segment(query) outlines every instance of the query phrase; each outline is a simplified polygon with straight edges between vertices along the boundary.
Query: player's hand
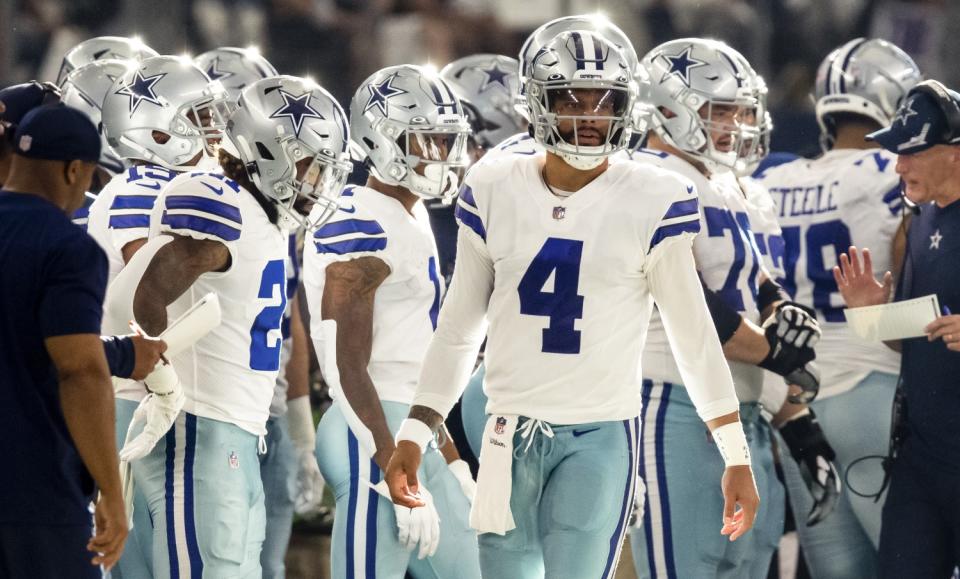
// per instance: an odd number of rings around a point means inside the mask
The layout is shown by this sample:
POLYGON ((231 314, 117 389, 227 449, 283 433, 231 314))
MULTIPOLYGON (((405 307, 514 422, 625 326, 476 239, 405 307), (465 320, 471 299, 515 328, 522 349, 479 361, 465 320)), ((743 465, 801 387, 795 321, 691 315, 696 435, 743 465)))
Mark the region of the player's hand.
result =
POLYGON ((813 401, 819 392, 820 386, 820 373, 815 363, 810 362, 786 375, 784 379, 789 388, 787 400, 791 403, 796 404, 807 404, 813 401))
POLYGON ((778 334, 778 324, 774 323, 774 316, 770 316, 763 326, 764 333, 769 349, 765 358, 756 365, 760 367, 785 377, 804 366, 815 359, 815 351, 809 347, 797 347, 783 341, 778 334))
POLYGON ((166 343, 160 339, 151 337, 139 332, 130 336, 134 346, 135 358, 135 363, 133 371, 130 376, 130 379, 137 380, 143 380, 153 371, 161 361, 162 354, 166 351, 167 347, 166 343))
POLYGON ((793 458, 797 462, 803 479, 814 501, 813 507, 807 517, 806 526, 814 526, 832 513, 839 498, 842 488, 840 476, 834 464, 835 452, 829 444, 811 409, 809 414, 790 420, 780 427, 779 431, 793 458))
POLYGON ((473 478, 468 464, 463 459, 458 459, 448 464, 448 467, 459 483, 461 489, 468 500, 472 505, 476 492, 476 483, 473 478))
POLYGON ((821 330, 815 312, 809 308, 799 303, 788 301, 782 301, 777 305, 773 314, 764 324, 765 330, 768 326, 775 325, 775 333, 781 342, 799 348, 814 348, 821 337, 821 330))
POLYGON ((96 533, 87 544, 87 550, 98 554, 92 560, 93 565, 103 565, 104 569, 109 571, 119 559, 123 552, 128 532, 127 520, 122 495, 118 491, 113 493, 101 494, 97 502, 95 510, 95 529, 96 533))
POLYGON ((882 283, 875 280, 870 251, 866 248, 862 250, 862 264, 859 251, 855 246, 850 246, 848 254, 841 254, 839 258, 839 265, 833 268, 833 274, 839 290, 848 308, 852 308, 876 305, 887 303, 891 297, 893 286, 893 276, 889 271, 885 272, 882 279, 882 283))
POLYGON ((930 342, 942 338, 947 348, 951 350, 960 352, 960 315, 949 315, 940 317, 926 326, 925 331, 930 342))
POLYGON ((146 422, 143 431, 132 440, 125 444, 119 455, 121 460, 130 461, 138 460, 150 453, 158 441, 169 431, 185 402, 185 396, 181 384, 171 364, 160 364, 144 381, 151 392, 140 404, 134 413, 130 428, 133 429, 135 423, 146 422))
POLYGON ((418 497, 419 487, 417 472, 421 462, 422 455, 420 447, 416 443, 401 440, 397 445, 389 461, 386 471, 385 480, 389 488, 390 499, 396 504, 410 508, 425 506, 425 502, 418 497))
MULTIPOLYGON (((416 508, 409 508, 398 504, 394 504, 398 528, 398 539, 400 544, 410 552, 419 544, 418 559, 423 559, 435 554, 439 545, 440 535, 439 528, 440 520, 431 494, 425 487, 419 486, 419 498, 422 503, 422 507, 416 508)), ((367 484, 377 492, 386 498, 391 499, 386 483, 382 481, 376 485, 367 484)))
POLYGON ((309 516, 318 513, 323 504, 323 494, 325 482, 319 469, 316 457, 313 452, 305 451, 298 453, 297 491, 294 502, 296 514, 303 516, 309 516))
POLYGON ((751 467, 747 465, 726 467, 722 479, 722 490, 724 498, 723 525, 720 534, 729 536, 729 541, 735 541, 751 529, 754 523, 760 502, 751 467))

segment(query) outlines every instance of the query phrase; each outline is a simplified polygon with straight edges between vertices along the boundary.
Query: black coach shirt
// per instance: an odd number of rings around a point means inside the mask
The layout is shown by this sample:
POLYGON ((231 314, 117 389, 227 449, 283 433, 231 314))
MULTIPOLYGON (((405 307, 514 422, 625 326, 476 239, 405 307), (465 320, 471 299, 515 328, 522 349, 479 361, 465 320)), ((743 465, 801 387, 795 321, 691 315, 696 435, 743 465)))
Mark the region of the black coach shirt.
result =
POLYGON ((83 464, 68 431, 61 408, 56 371, 45 348, 44 338, 74 334, 99 334, 108 267, 105 254, 83 230, 72 223, 62 210, 39 196, 0 191, 0 373, 0 422, 3 426, 2 441, 6 465, 0 480, 0 524, 90 524, 91 518, 87 508, 93 488, 92 479, 83 464))
MULTIPOLYGON (((949 351, 941 338, 931 343, 923 337, 903 341, 902 374, 906 391, 908 438, 905 442, 905 451, 915 451, 951 472, 960 473, 960 352, 949 351)), ((940 209, 934 203, 923 206, 920 214, 913 218, 908 235, 908 252, 897 299, 908 299, 936 293, 940 304, 954 314, 960 314, 960 200, 940 209)))

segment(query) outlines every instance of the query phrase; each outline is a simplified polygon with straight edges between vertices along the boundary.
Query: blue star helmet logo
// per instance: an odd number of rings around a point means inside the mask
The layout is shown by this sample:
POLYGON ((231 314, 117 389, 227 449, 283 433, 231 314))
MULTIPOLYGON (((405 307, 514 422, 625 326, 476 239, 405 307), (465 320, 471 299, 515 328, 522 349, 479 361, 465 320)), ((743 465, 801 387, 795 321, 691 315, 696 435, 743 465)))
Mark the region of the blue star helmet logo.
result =
POLYGON ((397 76, 396 72, 378 85, 371 84, 367 86, 370 96, 364 108, 365 113, 376 106, 384 117, 388 116, 388 102, 391 97, 409 93, 408 91, 392 86, 392 82, 397 76))
POLYGON ((680 78, 686 86, 690 86, 690 69, 708 65, 707 63, 696 59, 691 56, 693 47, 692 45, 685 48, 681 53, 672 56, 666 55, 661 55, 670 63, 670 68, 659 81, 662 82, 670 75, 675 75, 680 78))
POLYGON ((315 118, 323 120, 324 118, 319 112, 310 106, 311 93, 307 92, 301 95, 296 96, 279 88, 279 93, 284 100, 284 104, 270 115, 270 118, 288 117, 294 126, 295 134, 299 139, 299 134, 305 119, 310 118, 315 118))
POLYGON ((115 94, 127 96, 130 98, 129 107, 129 113, 132 115, 139 107, 141 103, 145 101, 158 106, 163 106, 163 105, 154 91, 154 87, 167 73, 162 73, 144 78, 142 71, 138 70, 130 84, 123 85, 115 94))
POLYGON ((479 91, 481 93, 488 89, 492 84, 497 83, 506 90, 510 90, 506 83, 511 72, 500 70, 496 62, 490 69, 477 68, 477 70, 484 74, 485 77, 479 91))
POLYGON ((220 60, 219 56, 213 60, 208 68, 207 67, 206 73, 210 80, 218 80, 233 76, 235 73, 225 70, 219 70, 220 60))

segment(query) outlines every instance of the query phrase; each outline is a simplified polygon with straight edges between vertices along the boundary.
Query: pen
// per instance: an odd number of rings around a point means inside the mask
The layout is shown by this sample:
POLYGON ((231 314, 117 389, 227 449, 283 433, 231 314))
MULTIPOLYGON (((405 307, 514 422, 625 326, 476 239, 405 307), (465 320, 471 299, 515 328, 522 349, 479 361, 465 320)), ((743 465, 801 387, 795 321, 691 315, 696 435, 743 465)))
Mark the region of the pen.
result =
POLYGON ((945 305, 941 306, 941 307, 943 315, 947 316, 952 315, 950 308, 945 305))

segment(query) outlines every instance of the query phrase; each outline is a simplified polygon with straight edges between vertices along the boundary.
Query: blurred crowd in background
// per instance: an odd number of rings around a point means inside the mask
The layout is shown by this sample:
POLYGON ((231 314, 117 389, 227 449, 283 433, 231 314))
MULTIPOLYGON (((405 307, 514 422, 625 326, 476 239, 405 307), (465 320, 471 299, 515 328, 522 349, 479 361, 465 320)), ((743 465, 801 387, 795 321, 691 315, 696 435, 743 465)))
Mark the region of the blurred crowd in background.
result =
POLYGON ((810 96, 817 64, 833 48, 859 35, 889 39, 910 54, 929 77, 941 79, 949 86, 960 86, 960 67, 950 66, 960 54, 960 2, 945 0, 162 0, 0 0, 0 19, 5 25, 0 40, 0 87, 30 79, 55 80, 63 52, 80 41, 96 35, 137 35, 161 53, 198 53, 219 46, 257 46, 281 73, 312 76, 341 102, 348 102, 356 86, 373 71, 390 64, 431 62, 439 67, 458 57, 479 52, 499 53, 515 57, 524 38, 541 23, 563 15, 599 11, 605 14, 630 36, 639 54, 664 41, 687 36, 717 37, 741 51, 767 79, 775 125, 773 149, 811 156, 820 152, 810 96))

